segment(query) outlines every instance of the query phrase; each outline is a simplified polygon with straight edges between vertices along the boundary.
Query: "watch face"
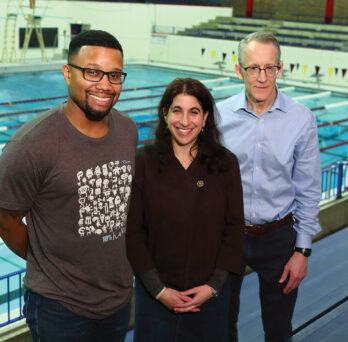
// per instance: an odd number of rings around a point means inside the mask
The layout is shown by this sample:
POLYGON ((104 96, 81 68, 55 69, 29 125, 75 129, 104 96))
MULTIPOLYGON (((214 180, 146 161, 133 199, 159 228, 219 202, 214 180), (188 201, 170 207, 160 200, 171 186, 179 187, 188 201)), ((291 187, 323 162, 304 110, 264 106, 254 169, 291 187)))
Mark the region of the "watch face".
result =
POLYGON ((305 249, 304 251, 304 255, 307 257, 309 257, 311 254, 311 250, 309 249, 305 249))

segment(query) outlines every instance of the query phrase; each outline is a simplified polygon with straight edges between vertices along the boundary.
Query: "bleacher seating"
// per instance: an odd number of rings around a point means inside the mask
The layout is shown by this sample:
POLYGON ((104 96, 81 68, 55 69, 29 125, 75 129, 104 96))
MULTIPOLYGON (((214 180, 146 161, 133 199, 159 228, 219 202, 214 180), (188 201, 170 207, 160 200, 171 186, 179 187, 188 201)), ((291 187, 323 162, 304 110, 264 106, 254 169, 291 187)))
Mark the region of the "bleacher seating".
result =
POLYGON ((225 17, 217 17, 217 18, 185 30, 178 34, 224 39, 239 40, 249 33, 257 31, 263 31, 272 32, 277 38, 282 45, 288 45, 310 47, 334 50, 348 50, 348 26, 340 25, 295 22, 278 20, 257 19, 251 18, 225 17))

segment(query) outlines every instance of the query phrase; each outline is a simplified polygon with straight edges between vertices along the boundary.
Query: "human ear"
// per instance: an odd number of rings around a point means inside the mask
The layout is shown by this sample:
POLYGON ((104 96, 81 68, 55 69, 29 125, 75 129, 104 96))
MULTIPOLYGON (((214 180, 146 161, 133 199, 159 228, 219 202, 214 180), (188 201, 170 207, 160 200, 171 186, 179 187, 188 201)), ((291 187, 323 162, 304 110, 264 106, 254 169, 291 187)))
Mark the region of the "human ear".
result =
POLYGON ((277 79, 278 78, 282 75, 283 68, 283 64, 284 66, 283 62, 281 62, 279 63, 280 67, 280 68, 277 75, 277 79))
POLYGON ((68 84, 66 85, 70 85, 71 78, 69 66, 66 64, 62 66, 62 71, 65 81, 68 84))
POLYGON ((166 112, 165 108, 162 108, 162 111, 165 122, 167 123, 168 118, 166 117, 168 116, 166 112))
POLYGON ((239 64, 236 64, 235 67, 235 71, 237 76, 239 80, 243 80, 244 79, 243 76, 241 68, 239 64))
POLYGON ((205 127, 206 122, 209 112, 208 114, 208 110, 207 112, 203 114, 203 127, 205 127))

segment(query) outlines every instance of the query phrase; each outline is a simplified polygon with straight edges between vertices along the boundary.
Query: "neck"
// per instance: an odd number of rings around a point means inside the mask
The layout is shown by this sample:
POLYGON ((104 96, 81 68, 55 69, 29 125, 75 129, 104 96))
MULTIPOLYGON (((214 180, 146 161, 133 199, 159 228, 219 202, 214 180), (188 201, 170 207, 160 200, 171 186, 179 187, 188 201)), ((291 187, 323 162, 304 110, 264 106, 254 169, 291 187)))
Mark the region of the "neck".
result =
POLYGON ((188 145, 182 146, 177 144, 173 142, 173 144, 172 142, 174 154, 179 161, 186 170, 190 165, 197 154, 198 150, 197 146, 196 146, 191 150, 192 145, 188 145))
POLYGON ((272 96, 264 101, 257 101, 256 99, 252 98, 247 95, 247 100, 248 108, 258 115, 260 116, 264 113, 271 108, 276 98, 277 94, 276 89, 275 88, 274 91, 272 94, 272 96))
POLYGON ((66 116, 70 122, 77 130, 86 135, 92 138, 100 138, 106 135, 109 127, 108 116, 106 116, 100 121, 92 121, 87 118, 82 110, 73 102, 68 100, 68 101, 64 106, 64 111, 66 116))

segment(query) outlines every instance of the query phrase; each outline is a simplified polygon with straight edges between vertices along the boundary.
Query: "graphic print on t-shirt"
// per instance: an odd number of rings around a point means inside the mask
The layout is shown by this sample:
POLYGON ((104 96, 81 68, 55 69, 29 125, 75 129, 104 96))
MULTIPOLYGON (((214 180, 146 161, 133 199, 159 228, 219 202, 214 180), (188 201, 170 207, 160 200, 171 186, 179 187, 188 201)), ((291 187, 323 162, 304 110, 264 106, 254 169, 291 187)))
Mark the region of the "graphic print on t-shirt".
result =
POLYGON ((117 160, 92 168, 77 173, 77 177, 79 210, 78 232, 81 237, 86 237, 92 235, 97 235, 101 236, 104 242, 114 240, 123 235, 126 229, 127 211, 127 205, 130 194, 132 178, 130 161, 123 160, 121 161, 117 160))

